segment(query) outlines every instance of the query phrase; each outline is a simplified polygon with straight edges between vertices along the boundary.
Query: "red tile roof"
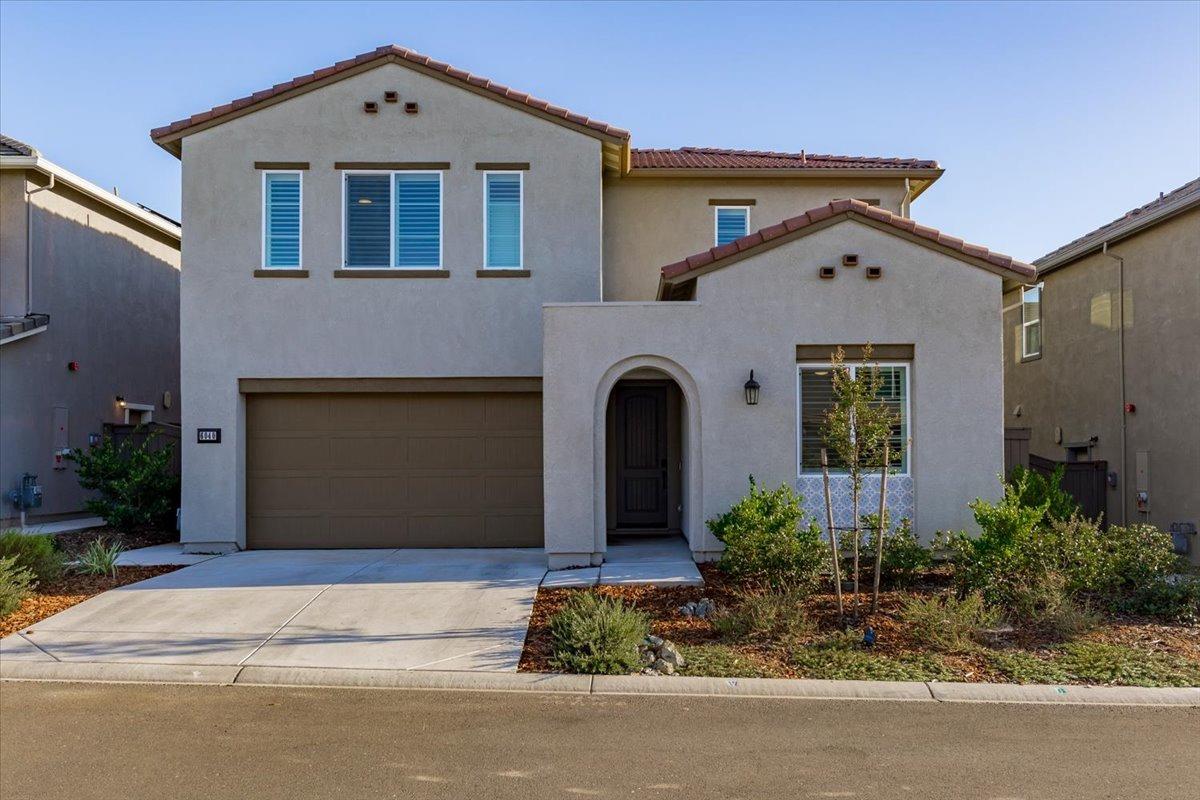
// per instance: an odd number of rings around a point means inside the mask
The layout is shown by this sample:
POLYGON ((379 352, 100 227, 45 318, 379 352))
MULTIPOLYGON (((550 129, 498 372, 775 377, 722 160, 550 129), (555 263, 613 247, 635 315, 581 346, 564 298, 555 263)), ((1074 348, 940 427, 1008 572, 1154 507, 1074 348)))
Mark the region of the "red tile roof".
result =
POLYGON ((311 83, 338 75, 367 63, 383 59, 414 65, 425 70, 440 73, 443 77, 495 95, 500 99, 511 101, 610 138, 628 140, 631 135, 628 131, 576 113, 508 87, 397 45, 385 45, 355 57, 252 94, 152 130, 151 138, 157 141, 165 137, 171 137, 196 125, 213 121, 230 114, 240 111, 311 83))
POLYGON ((832 202, 752 233, 726 244, 703 251, 678 262, 662 267, 661 274, 664 284, 674 284, 691 280, 689 273, 724 266, 723 262, 750 250, 765 251, 810 232, 802 229, 840 215, 857 216, 883 224, 901 233, 915 237, 919 243, 936 244, 960 254, 973 263, 1004 276, 1025 280, 1033 279, 1037 273, 1032 266, 979 245, 972 244, 861 201, 845 199, 832 202))
POLYGON ((941 169, 936 161, 916 159, 833 155, 741 150, 713 148, 685 147, 676 149, 631 149, 631 167, 635 170, 674 169, 941 169))

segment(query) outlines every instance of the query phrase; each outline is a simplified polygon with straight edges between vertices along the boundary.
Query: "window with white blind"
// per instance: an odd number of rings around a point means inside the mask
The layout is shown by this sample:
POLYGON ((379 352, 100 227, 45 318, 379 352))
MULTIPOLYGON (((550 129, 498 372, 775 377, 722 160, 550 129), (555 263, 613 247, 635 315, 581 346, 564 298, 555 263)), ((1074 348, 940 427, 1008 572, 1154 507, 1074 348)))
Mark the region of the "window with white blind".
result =
POLYGON ((1022 359, 1029 359, 1040 357, 1042 347, 1041 304, 1041 297, 1044 284, 1040 283, 1024 290, 1022 296, 1022 359))
MULTIPOLYGON (((803 364, 798 367, 798 456, 800 474, 822 473, 820 453, 824 444, 821 433, 826 412, 833 404, 832 368, 828 363, 818 364, 803 364)), ((891 465, 890 474, 909 474, 909 433, 910 427, 909 378, 909 363, 880 363, 878 367, 882 380, 878 401, 891 407, 899 415, 899 423, 893 427, 890 439, 891 465)), ((831 472, 845 473, 844 466, 830 449, 827 453, 831 472)), ((863 366, 849 363, 846 367, 854 376, 863 366)))
POLYGON ((344 180, 345 215, 344 222, 344 268, 383 268, 440 269, 442 265, 442 176, 440 172, 380 172, 346 173, 344 180))
POLYGON ((715 245, 719 246, 735 240, 749 233, 749 207, 743 206, 716 206, 715 211, 714 227, 715 231, 715 245))
POLYGON ((485 177, 485 268, 510 269, 523 269, 523 172, 486 172, 485 177))
POLYGON ((299 269, 301 264, 302 172, 265 171, 263 175, 263 245, 262 262, 264 268, 299 269))

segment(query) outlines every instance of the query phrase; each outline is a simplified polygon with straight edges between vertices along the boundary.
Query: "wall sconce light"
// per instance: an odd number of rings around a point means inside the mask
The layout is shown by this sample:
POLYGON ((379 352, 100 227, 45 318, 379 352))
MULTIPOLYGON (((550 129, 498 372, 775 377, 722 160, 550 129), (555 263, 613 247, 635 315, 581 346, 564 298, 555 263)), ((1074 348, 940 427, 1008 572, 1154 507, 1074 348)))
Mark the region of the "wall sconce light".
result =
POLYGON ((751 370, 750 376, 744 385, 744 391, 746 404, 751 406, 759 404, 760 384, 754 379, 754 370, 751 370))
POLYGON ((117 395, 115 398, 117 405, 122 408, 126 407, 126 401, 123 396, 117 395))

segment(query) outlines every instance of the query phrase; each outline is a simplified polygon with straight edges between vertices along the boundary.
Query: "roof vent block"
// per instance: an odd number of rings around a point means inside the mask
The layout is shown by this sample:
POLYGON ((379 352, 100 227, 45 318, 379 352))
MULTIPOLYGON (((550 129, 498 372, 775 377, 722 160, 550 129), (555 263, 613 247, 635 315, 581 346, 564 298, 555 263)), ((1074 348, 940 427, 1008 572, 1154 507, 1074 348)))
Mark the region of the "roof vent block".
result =
POLYGON ((373 101, 364 101, 363 108, 364 112, 370 114, 374 114, 378 112, 378 103, 373 101))
POLYGON ((836 274, 836 268, 832 266, 824 266, 819 268, 819 277, 822 279, 833 279, 836 274))
POLYGON ((398 91, 393 90, 389 90, 384 92, 384 98, 385 102, 390 103, 397 103, 399 100, 399 95, 398 91))
POLYGON ((844 254, 842 257, 842 265, 846 267, 855 267, 859 266, 859 256, 856 254, 844 254))
POLYGON ((404 104, 404 110, 406 114, 417 114, 419 111, 419 107, 417 102, 413 101, 409 101, 404 104))
POLYGON ((878 279, 882 277, 883 271, 881 266, 867 266, 866 268, 865 275, 867 279, 878 279))

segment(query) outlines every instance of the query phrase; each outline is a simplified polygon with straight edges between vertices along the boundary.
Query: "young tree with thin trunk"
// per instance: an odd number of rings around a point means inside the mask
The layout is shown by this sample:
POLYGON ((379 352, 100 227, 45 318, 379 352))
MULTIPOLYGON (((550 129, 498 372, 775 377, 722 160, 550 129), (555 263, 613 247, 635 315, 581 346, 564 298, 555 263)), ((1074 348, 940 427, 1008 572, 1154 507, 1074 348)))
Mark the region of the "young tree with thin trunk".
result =
MULTIPOLYGON (((852 533, 853 537, 852 565, 854 604, 854 616, 858 616, 860 605, 860 555, 862 533, 860 511, 860 499, 864 476, 875 469, 884 467, 884 454, 893 426, 899 422, 898 415, 879 399, 883 379, 877 363, 871 362, 872 348, 869 343, 863 347, 862 364, 853 372, 845 363, 845 352, 840 345, 833 354, 831 365, 833 403, 824 416, 821 430, 824 443, 837 459, 836 467, 844 469, 850 481, 853 519, 852 533)), ((886 501, 884 495, 881 499, 881 520, 886 501)), ((881 549, 875 559, 881 563, 881 549)))

